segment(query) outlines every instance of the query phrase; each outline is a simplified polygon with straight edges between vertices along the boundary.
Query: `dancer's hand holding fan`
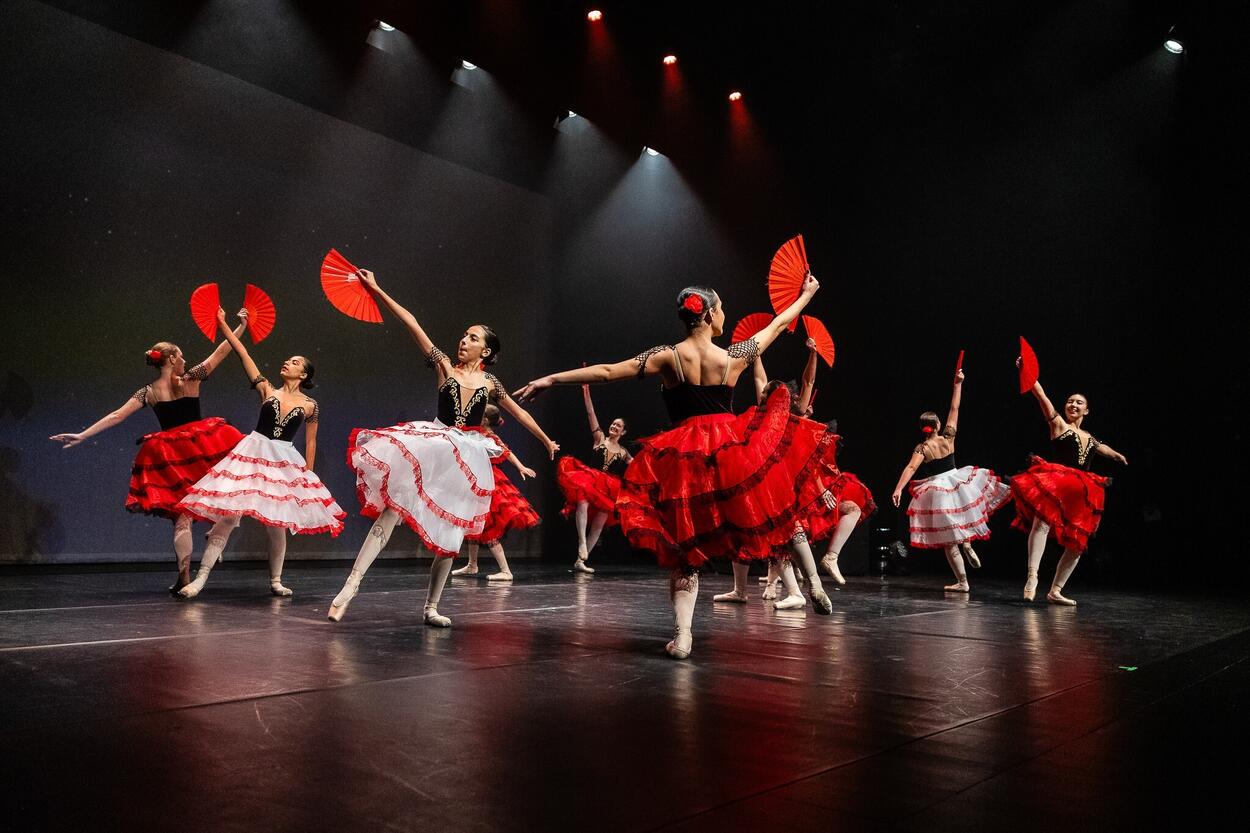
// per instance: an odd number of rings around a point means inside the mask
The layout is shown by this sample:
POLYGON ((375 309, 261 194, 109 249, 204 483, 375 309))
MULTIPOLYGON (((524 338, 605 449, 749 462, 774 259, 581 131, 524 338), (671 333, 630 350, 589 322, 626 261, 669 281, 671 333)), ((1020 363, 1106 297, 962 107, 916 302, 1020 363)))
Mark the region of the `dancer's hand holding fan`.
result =
MULTIPOLYGON (((276 321, 276 308, 269 296, 257 286, 249 283, 245 288, 244 307, 248 312, 247 320, 253 343, 259 343, 271 333, 276 321)), ((197 326, 210 341, 216 341, 218 324, 217 311, 221 304, 218 283, 207 283, 197 288, 193 293, 190 300, 190 308, 193 320, 197 326)))
POLYGON ((1019 370, 1019 393, 1024 394, 1032 390, 1039 377, 1039 367, 1036 354, 1026 340, 1021 335, 1020 340, 1020 351, 1017 366, 1019 370))
MULTIPOLYGON (((800 298, 806 276, 811 272, 801 234, 785 242, 775 253, 771 262, 768 281, 769 294, 774 311, 779 314, 800 298)), ((789 324, 788 331, 795 332, 798 323, 797 319, 789 324)))
POLYGON ((370 293, 367 282, 362 278, 364 272, 353 265, 333 247, 323 259, 320 275, 322 288, 327 298, 335 308, 352 318, 370 323, 382 323, 382 317, 376 302, 370 293))

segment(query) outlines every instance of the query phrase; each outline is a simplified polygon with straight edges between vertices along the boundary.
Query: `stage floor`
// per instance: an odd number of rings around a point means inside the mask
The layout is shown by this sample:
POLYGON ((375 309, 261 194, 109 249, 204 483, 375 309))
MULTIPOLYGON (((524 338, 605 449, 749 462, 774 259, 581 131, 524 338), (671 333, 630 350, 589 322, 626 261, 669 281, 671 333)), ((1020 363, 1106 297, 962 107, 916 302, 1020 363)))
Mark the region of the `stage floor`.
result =
POLYGON ((1105 830, 1192 829, 1244 808, 1245 750, 1250 734, 1250 607, 1234 598, 1162 597, 1085 589, 1075 575, 1076 609, 1021 603, 1016 583, 977 582, 971 599, 941 592, 943 577, 855 578, 834 596, 834 615, 774 611, 756 598, 750 605, 713 605, 711 595, 729 588, 728 575, 703 577, 693 656, 681 663, 663 654, 672 624, 664 576, 653 569, 605 566, 592 578, 518 561, 513 586, 453 578, 439 608, 455 621, 451 630, 428 629, 419 621, 428 567, 414 562, 379 562, 341 624, 326 622, 326 608, 347 568, 293 565, 284 576, 295 598, 272 600, 262 564, 219 569, 198 601, 170 601, 165 572, 86 572, 0 575, 0 706, 5 830, 366 831, 830 831, 1105 830))

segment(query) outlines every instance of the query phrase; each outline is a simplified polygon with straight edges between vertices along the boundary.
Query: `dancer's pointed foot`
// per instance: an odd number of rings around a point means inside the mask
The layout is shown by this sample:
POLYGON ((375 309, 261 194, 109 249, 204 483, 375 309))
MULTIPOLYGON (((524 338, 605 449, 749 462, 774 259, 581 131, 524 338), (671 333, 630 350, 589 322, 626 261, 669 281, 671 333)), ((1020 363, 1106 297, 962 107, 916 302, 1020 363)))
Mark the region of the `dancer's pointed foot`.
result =
POLYGON ((834 609, 830 598, 820 585, 813 581, 809 591, 814 611, 820 615, 830 615, 834 609))
POLYGON ((1052 587, 1047 595, 1047 599, 1050 603, 1063 606, 1077 606, 1077 601, 1064 596, 1061 592, 1062 588, 1056 587, 1052 587))
POLYGON ((426 604, 423 613, 423 619, 425 624, 432 627, 445 628, 451 627, 453 621, 446 616, 440 615, 435 607, 426 604))
POLYGON ((774 607, 775 610, 785 610, 800 609, 806 606, 806 599, 800 594, 795 594, 786 596, 786 597, 775 602, 774 607))
POLYGON ((580 558, 574 562, 572 569, 573 572, 579 572, 588 574, 592 574, 596 571, 587 565, 584 558, 580 558))
POLYGON ((950 592, 955 592, 970 593, 970 585, 965 579, 954 584, 944 586, 944 590, 950 592))
POLYGON ((690 629, 678 627, 676 631, 674 639, 666 644, 666 651, 673 659, 683 659, 688 658, 692 650, 692 633, 690 629))
POLYGON ((189 578, 185 579, 180 576, 176 583, 168 587, 168 591, 171 595, 176 597, 180 595, 180 591, 190 583, 189 578))
POLYGON ((476 563, 471 563, 463 567, 451 571, 451 575, 455 576, 464 575, 476 575, 479 571, 476 563))
POLYGON ((272 578, 270 582, 269 587, 271 594, 276 597, 289 597, 293 596, 293 591, 282 584, 280 578, 272 578))
POLYGON ((762 598, 766 601, 771 601, 777 599, 777 582, 767 584, 762 594, 762 598))
POLYGON ((718 594, 713 597, 713 602, 736 603, 748 603, 747 595, 735 589, 725 593, 718 594))
POLYGON ((845 585, 846 581, 844 577, 841 573, 838 566, 839 553, 829 552, 821 559, 821 565, 829 574, 838 585, 845 585))
POLYGON ((1038 582, 1038 574, 1035 572, 1030 572, 1027 576, 1023 591, 1023 599, 1026 601, 1034 601, 1035 594, 1038 582))
POLYGON ((362 575, 354 570, 350 574, 342 589, 332 602, 327 615, 328 619, 336 622, 340 621, 351 601, 357 595, 362 575))
POLYGON ((487 580, 496 582, 511 581, 514 579, 513 573, 501 571, 487 576, 487 580))
POLYGON ((972 568, 979 569, 982 565, 980 560, 971 544, 964 544, 961 548, 966 559, 972 568))

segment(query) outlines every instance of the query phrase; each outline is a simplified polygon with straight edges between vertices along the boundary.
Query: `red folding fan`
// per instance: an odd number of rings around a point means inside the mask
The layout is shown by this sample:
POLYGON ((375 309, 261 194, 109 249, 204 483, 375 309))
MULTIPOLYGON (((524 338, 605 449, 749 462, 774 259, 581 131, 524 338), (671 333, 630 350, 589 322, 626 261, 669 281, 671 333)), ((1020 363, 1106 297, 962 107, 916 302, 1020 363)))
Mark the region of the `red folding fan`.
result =
POLYGON ((192 317, 195 324, 211 342, 215 342, 218 322, 216 317, 220 304, 219 291, 217 283, 207 283, 198 287, 193 293, 190 299, 190 308, 192 317))
POLYGON ((270 297, 258 287, 249 283, 245 288, 244 307, 248 314, 248 327, 254 344, 258 343, 268 336, 272 330, 276 321, 276 309, 270 297))
POLYGON ((957 361, 956 374, 958 374, 962 369, 965 351, 961 349, 959 353, 957 361))
MULTIPOLYGON (((769 294, 774 311, 779 314, 791 305, 799 298, 809 267, 802 236, 801 234, 789 240, 778 249, 771 262, 768 281, 769 294)), ((787 328, 793 333, 797 327, 797 319, 787 328)))
POLYGON ((833 366, 835 359, 835 344, 826 327, 817 318, 805 315, 801 317, 808 336, 815 342, 817 352, 825 361, 829 367, 833 366))
POLYGON ((370 323, 382 323, 382 317, 376 302, 357 276, 357 268, 344 258, 337 250, 332 248, 324 258, 321 269, 321 284, 326 297, 336 309, 353 318, 370 323))
POLYGON ((766 327, 774 317, 765 313, 751 313, 740 320, 734 329, 731 338, 733 344, 747 340, 766 327))
POLYGON ((1026 340, 1021 335, 1019 353, 1022 361, 1019 371, 1020 394, 1028 393, 1039 378, 1039 367, 1036 354, 1026 340))

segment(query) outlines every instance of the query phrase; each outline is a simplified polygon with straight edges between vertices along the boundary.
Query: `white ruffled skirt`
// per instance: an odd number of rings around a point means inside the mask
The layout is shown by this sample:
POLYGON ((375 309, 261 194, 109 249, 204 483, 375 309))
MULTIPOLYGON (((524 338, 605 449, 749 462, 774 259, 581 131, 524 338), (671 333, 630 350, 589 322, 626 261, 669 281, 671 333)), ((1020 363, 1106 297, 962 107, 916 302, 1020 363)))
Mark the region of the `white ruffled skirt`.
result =
POLYGON ((176 508, 201 520, 213 522, 232 517, 248 516, 267 525, 286 528, 293 534, 313 534, 328 532, 335 537, 341 532, 346 514, 339 506, 317 475, 307 468, 305 460, 290 442, 278 441, 253 431, 241 440, 229 453, 189 489, 176 508))
POLYGON ((911 545, 920 548, 943 548, 951 544, 990 538, 988 522, 990 515, 1010 500, 1011 488, 990 470, 969 465, 920 480, 911 481, 910 488, 912 499, 908 509, 911 545))
POLYGON ((436 556, 455 557, 466 534, 482 533, 490 508, 494 482, 491 459, 504 453, 501 447, 484 433, 449 427, 436 420, 408 422, 386 428, 353 430, 349 443, 348 462, 357 475, 357 494, 364 516, 375 518, 388 508, 394 510, 436 556))

